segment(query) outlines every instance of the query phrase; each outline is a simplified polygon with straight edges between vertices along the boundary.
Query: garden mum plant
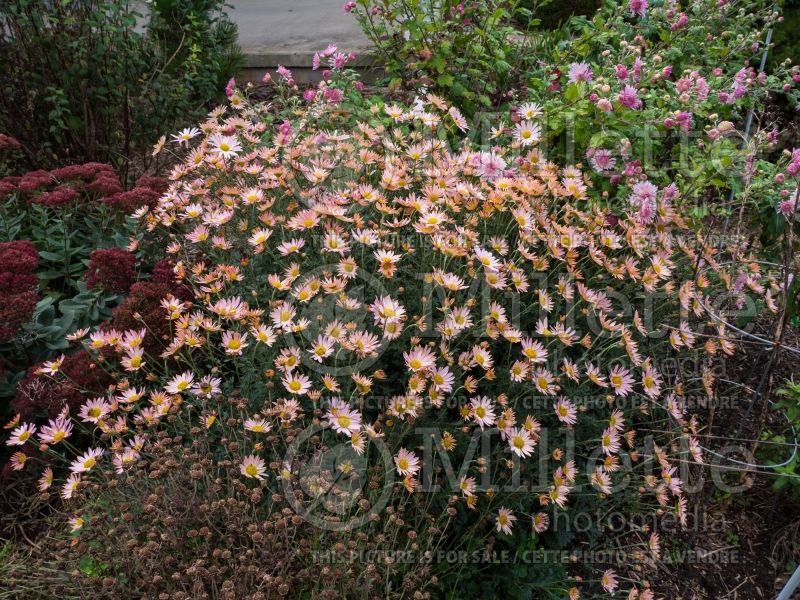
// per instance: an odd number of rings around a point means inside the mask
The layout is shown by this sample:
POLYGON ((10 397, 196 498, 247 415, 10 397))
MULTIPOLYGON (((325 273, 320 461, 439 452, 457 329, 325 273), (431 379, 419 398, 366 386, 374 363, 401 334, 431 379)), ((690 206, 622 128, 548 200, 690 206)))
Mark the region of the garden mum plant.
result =
MULTIPOLYGON (((472 146, 462 114, 435 95, 426 95, 411 107, 390 103, 356 114, 322 93, 278 123, 266 107, 231 89, 230 103, 175 143, 188 153, 157 205, 138 210, 148 243, 164 248, 173 262, 173 285, 190 290, 188 299, 164 293, 158 335, 143 320, 123 329, 95 328, 75 340, 113 382, 105 394, 87 394, 78 410, 65 410, 47 422, 10 423, 13 469, 41 471, 40 491, 60 496, 69 515, 73 552, 97 565, 83 571, 82 586, 193 598, 216 591, 253 598, 304 591, 330 598, 360 588, 367 595, 430 597, 457 589, 462 598, 504 591, 510 597, 596 597, 622 590, 631 598, 654 598, 643 566, 660 552, 659 516, 686 520, 685 465, 703 463, 696 422, 686 409, 688 395, 714 389, 713 360, 734 350, 734 338, 704 308, 744 304, 773 311, 782 287, 732 246, 738 260, 729 266, 680 213, 680 189, 653 184, 643 173, 625 205, 610 208, 582 168, 551 163, 537 148, 540 136, 536 114, 489 146, 472 146), (625 533, 631 568, 579 562, 575 568, 534 560, 553 548, 577 551, 577 538, 565 540, 554 524, 575 513, 597 510, 652 515, 654 526, 625 533), (442 552, 486 553, 527 551, 524 572, 507 562, 442 561, 442 552), (694 356, 701 376, 683 381, 661 369, 664 359, 694 356), (73 452, 72 440, 90 440, 87 451, 73 452), (109 544, 125 552, 99 552, 109 544)), ((60 359, 43 364, 40 374, 69 387, 60 359)), ((511 130, 506 117, 494 129, 511 130)))

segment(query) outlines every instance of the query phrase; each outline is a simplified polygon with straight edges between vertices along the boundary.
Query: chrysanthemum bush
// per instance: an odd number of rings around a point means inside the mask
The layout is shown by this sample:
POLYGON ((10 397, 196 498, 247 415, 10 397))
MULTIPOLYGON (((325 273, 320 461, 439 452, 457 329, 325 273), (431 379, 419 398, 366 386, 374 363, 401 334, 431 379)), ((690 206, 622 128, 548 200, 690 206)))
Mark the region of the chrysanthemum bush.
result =
MULTIPOLYGON (((642 172, 625 180, 635 190, 627 204, 608 204, 579 166, 555 165, 537 149, 536 136, 498 136, 493 146, 471 143, 461 113, 435 96, 421 97, 414 107, 383 105, 356 115, 321 95, 282 122, 237 90, 234 106, 214 111, 191 139, 188 159, 172 171, 170 187, 155 206, 138 211, 148 244, 164 248, 172 260, 173 289, 187 289, 187 297, 168 292, 161 298, 159 331, 134 312, 130 328, 100 328, 78 342, 112 383, 105 394, 86 394, 80 407, 42 423, 16 423, 6 443, 18 448, 13 469, 40 469, 42 494, 61 497, 70 519, 74 549, 61 548, 59 560, 90 560, 77 579, 109 596, 124 590, 153 597, 261 597, 309 592, 340 598, 343 590, 364 589, 364 595, 431 597, 456 589, 462 598, 502 589, 510 597, 595 597, 621 588, 633 598, 653 598, 645 564, 660 551, 659 518, 687 519, 683 485, 690 465, 703 463, 695 419, 686 411, 687 394, 714 388, 713 361, 734 351, 735 336, 705 312, 707 307, 774 311, 782 286, 750 261, 736 242, 721 250, 705 242, 701 226, 682 216, 680 190, 650 183, 642 172), (579 537, 562 520, 599 509, 654 517, 652 524, 627 534, 628 568, 581 559, 568 568, 544 559, 546 550, 577 551, 579 537), (698 364, 694 380, 663 372, 662 362, 688 356, 698 364), (87 451, 71 451, 76 437, 90 441, 87 451)), ((43 364, 41 376, 64 382, 60 360, 43 364)), ((603 544, 602 523, 595 523, 589 536, 603 544)))

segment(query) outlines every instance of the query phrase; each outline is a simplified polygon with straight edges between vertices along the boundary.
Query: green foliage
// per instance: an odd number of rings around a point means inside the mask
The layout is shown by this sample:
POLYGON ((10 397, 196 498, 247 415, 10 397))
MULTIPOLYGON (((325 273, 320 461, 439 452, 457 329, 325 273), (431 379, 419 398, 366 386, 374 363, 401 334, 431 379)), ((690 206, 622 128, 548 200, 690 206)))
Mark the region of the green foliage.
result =
POLYGON ((124 0, 92 0, 49 2, 42 0, 11 0, 0 7, 0 53, 4 58, 0 64, 0 130, 19 139, 27 164, 40 168, 78 161, 111 162, 121 169, 123 177, 128 177, 130 161, 135 161, 135 170, 144 170, 150 163, 149 149, 159 136, 203 114, 209 102, 222 91, 220 83, 235 73, 240 57, 235 47, 236 28, 224 17, 222 1, 190 2, 155 2, 149 26, 142 32, 143 15, 135 11, 135 4, 124 0))
POLYGON ((774 67, 788 59, 793 63, 800 61, 800 36, 796 35, 800 27, 800 3, 796 0, 785 0, 782 4, 782 8, 783 22, 777 25, 774 30, 773 36, 774 48, 770 51, 769 60, 769 64, 774 67))
POLYGON ((435 4, 412 0, 381 0, 377 2, 360 0, 355 12, 363 30, 379 50, 382 64, 391 78, 390 87, 421 85, 446 97, 455 103, 468 115, 483 110, 501 107, 515 93, 539 54, 539 47, 547 41, 528 35, 526 31, 515 25, 519 16, 530 17, 530 11, 519 7, 515 0, 490 0, 485 2, 465 3, 449 0, 435 4))
MULTIPOLYGON (((773 408, 784 414, 787 424, 784 431, 775 433, 767 432, 763 435, 767 443, 761 446, 760 455, 765 457, 769 461, 779 464, 785 461, 791 454, 793 447, 796 451, 797 433, 800 428, 800 384, 792 381, 786 381, 783 387, 777 390, 776 394, 780 399, 773 404, 773 408)), ((800 452, 795 452, 793 460, 788 464, 781 467, 775 467, 774 471, 777 476, 772 486, 775 491, 787 488, 796 498, 800 498, 800 452)))
POLYGON ((529 23, 538 24, 540 28, 548 30, 556 29, 565 23, 573 16, 578 15, 591 17, 603 3, 598 0, 565 0, 558 1, 546 0, 542 1, 532 0, 524 0, 519 4, 530 12, 529 23))

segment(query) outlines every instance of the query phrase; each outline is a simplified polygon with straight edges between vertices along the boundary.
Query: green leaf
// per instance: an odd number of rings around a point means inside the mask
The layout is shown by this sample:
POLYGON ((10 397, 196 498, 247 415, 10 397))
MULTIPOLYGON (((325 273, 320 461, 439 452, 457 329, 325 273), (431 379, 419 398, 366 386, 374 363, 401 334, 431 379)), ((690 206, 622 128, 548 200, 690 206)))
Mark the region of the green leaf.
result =
POLYGON ((580 92, 579 87, 575 84, 570 84, 565 90, 564 96, 567 101, 572 102, 577 101, 580 97, 580 92))
POLYGON ((443 87, 452 87, 455 81, 453 76, 449 74, 443 74, 437 77, 437 84, 443 87))

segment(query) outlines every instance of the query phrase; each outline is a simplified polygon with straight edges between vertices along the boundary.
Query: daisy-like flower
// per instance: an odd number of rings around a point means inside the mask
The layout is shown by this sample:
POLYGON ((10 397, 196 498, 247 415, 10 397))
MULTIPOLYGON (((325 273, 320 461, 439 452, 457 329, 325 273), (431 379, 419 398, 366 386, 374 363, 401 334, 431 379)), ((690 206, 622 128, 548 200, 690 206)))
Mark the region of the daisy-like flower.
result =
POLYGON ((497 271, 500 269, 501 265, 500 261, 490 252, 479 247, 476 247, 474 251, 475 257, 487 271, 497 271))
POLYGON ((546 513, 540 512, 533 516, 532 523, 533 528, 536 533, 541 533, 547 530, 549 526, 549 517, 546 513))
POLYGON ((541 129, 540 125, 527 120, 516 123, 514 131, 514 140, 523 146, 528 146, 538 142, 541 136, 541 129))
POLYGON ((299 253, 301 249, 305 246, 305 240, 301 238, 296 238, 291 240, 283 242, 277 247, 278 252, 283 256, 287 256, 294 253, 299 253))
POLYGON ((648 541, 648 547, 654 559, 658 560, 660 556, 660 538, 658 533, 652 533, 648 541))
POLYGON ((609 382, 616 396, 627 396, 633 389, 633 385, 634 381, 633 377, 629 371, 620 365, 616 365, 611 370, 609 376, 609 382))
POLYGON ((78 415, 82 421, 96 424, 111 412, 112 407, 111 404, 102 398, 96 398, 86 402, 81 408, 78 415))
POLYGON ((89 328, 81 328, 65 336, 68 341, 76 341, 81 339, 86 336, 89 332, 89 328))
POLYGON ((41 367, 37 371, 37 373, 42 374, 54 375, 58 373, 66 357, 62 354, 58 359, 51 361, 45 361, 41 367))
POLYGON ((244 348, 248 346, 246 342, 247 334, 243 334, 239 332, 227 331, 222 335, 222 344, 225 349, 225 353, 229 355, 241 355, 244 348))
POLYGON ((314 361, 322 363, 324 359, 333 354, 334 346, 336 340, 330 336, 320 335, 315 342, 311 349, 307 352, 311 353, 311 357, 314 361))
POLYGON ((131 388, 124 390, 120 395, 115 398, 120 404, 134 404, 138 402, 143 398, 145 394, 145 390, 142 388, 131 387, 131 388))
POLYGON ((376 300, 369 308, 376 322, 382 325, 389 323, 402 321, 406 315, 405 308, 397 301, 388 296, 384 296, 376 300))
POLYGON ((608 387, 608 383, 605 378, 597 367, 591 363, 586 363, 586 374, 590 381, 597 385, 601 387, 608 387))
POLYGON ((68 519, 68 523, 71 533, 75 533, 84 527, 85 521, 82 517, 76 516, 68 519))
POLYGON ((125 470, 138 460, 140 455, 139 451, 132 448, 127 448, 122 452, 116 454, 112 459, 112 463, 114 466, 116 473, 121 474, 125 472, 125 470))
POLYGON ((12 470, 18 471, 23 469, 28 459, 28 455, 23 452, 15 452, 10 458, 10 463, 12 470))
POLYGON ((564 485, 552 485, 548 492, 548 500, 552 503, 562 508, 566 505, 569 488, 564 485))
POLYGON ((512 365, 510 369, 510 379, 515 382, 521 382, 526 380, 530 372, 530 366, 528 362, 516 361, 512 365))
POLYGON ((559 389, 558 385, 554 383, 554 376, 547 369, 537 369, 533 375, 533 382, 539 392, 546 395, 555 395, 559 389))
POLYGON ((205 398, 209 398, 221 392, 221 379, 207 375, 201 379, 191 387, 191 391, 197 396, 205 398))
POLYGON ((168 383, 165 389, 168 394, 179 394, 190 389, 194 380, 194 374, 190 371, 185 371, 184 373, 174 376, 168 383))
POLYGON ((42 443, 49 444, 57 444, 71 435, 73 428, 71 420, 67 417, 62 416, 54 420, 50 420, 48 426, 43 426, 39 434, 39 438, 42 443))
POLYGON ((398 474, 403 477, 416 475, 420 468, 420 460, 414 453, 404 448, 401 448, 395 456, 394 460, 398 474))
POLYGON ((81 478, 79 474, 73 473, 68 478, 61 488, 61 494, 60 494, 63 499, 71 499, 75 493, 76 493, 81 482, 81 478))
POLYGON ((264 344, 270 347, 276 342, 277 338, 273 329, 264 325, 260 325, 259 327, 250 329, 251 333, 257 342, 264 344))
POLYGON ((518 519, 513 514, 512 510, 502 507, 501 507, 496 518, 496 528, 497 532, 509 535, 512 533, 513 524, 518 519))
POLYGON ((201 134, 199 129, 195 127, 186 128, 177 133, 171 136, 174 142, 180 145, 184 145, 188 146, 189 142, 195 137, 201 134))
POLYGON ((614 410, 609 418, 609 427, 615 431, 618 432, 622 431, 625 425, 625 421, 624 414, 620 409, 614 410))
POLYGON ((272 235, 272 230, 265 228, 259 228, 253 231, 248 241, 250 245, 255 247, 263 245, 272 235))
POLYGON ((264 460, 261 458, 251 454, 244 458, 240 466, 240 473, 246 477, 260 480, 265 479, 266 467, 264 460))
POLYGON ((488 426, 492 426, 496 421, 496 415, 494 411, 494 407, 491 399, 485 396, 482 396, 477 398, 473 398, 470 403, 471 413, 474 419, 481 429, 483 429, 488 426))
POLYGON ((453 374, 447 366, 441 367, 434 370, 431 376, 431 384, 438 392, 447 393, 452 391, 455 378, 453 374))
POLYGON ((70 466, 70 471, 73 473, 82 473, 90 471, 97 463, 99 458, 104 454, 103 450, 98 448, 90 449, 73 461, 70 466))
POLYGON ((617 454, 620 449, 620 439, 616 430, 612 428, 608 428, 603 431, 601 438, 601 445, 603 452, 607 455, 617 454))
POLYGON ((38 488, 41 493, 47 490, 52 486, 54 479, 54 474, 52 468, 48 467, 43 472, 38 482, 38 488))
POLYGON ((359 431, 351 433, 350 440, 351 445, 353 449, 359 456, 363 455, 366 445, 366 435, 359 431))
POLYGON ((271 429, 271 424, 265 419, 247 419, 244 423, 245 430, 250 431, 256 433, 268 433, 271 429))
POLYGON ((160 153, 167 141, 166 135, 162 135, 153 147, 152 156, 156 156, 160 153))
POLYGON ((546 362, 548 355, 548 351, 541 343, 530 338, 524 338, 522 341, 522 350, 523 354, 528 361, 534 364, 546 362))
POLYGON ((577 422, 577 408, 571 401, 565 398, 560 398, 553 406, 556 416, 561 423, 572 426, 577 422))
POLYGON ((258 204, 264 200, 264 193, 262 189, 256 188, 251 188, 246 190, 241 194, 242 202, 247 205, 253 205, 258 204))
POLYGON ((597 467, 591 477, 592 484, 599 488, 603 494, 611 494, 611 480, 609 476, 605 473, 602 467, 597 467))
POLYGON ((533 453, 534 446, 534 442, 528 431, 524 428, 512 428, 507 431, 509 449, 515 454, 521 457, 526 458, 533 453))
POLYGON ((136 371, 140 369, 144 366, 145 362, 143 358, 144 349, 139 347, 130 349, 127 353, 126 356, 121 359, 121 363, 126 371, 136 371))
POLYGON ((411 352, 407 352, 403 354, 406 365, 411 372, 418 372, 427 370, 435 365, 435 355, 427 346, 416 346, 411 352))
POLYGON ((353 409, 343 401, 337 400, 332 400, 329 408, 326 414, 327 421, 336 432, 348 435, 354 434, 361 428, 362 422, 362 417, 359 411, 353 409))
POLYGON ((542 108, 539 104, 533 103, 527 103, 520 105, 517 109, 517 113, 522 119, 529 120, 539 117, 543 114, 542 108))
POLYGON ((300 374, 293 375, 289 374, 283 378, 282 382, 284 386, 291 394, 298 395, 305 395, 311 387, 311 380, 304 375, 300 374))
POLYGON ((238 139, 234 136, 227 136, 219 134, 215 134, 208 139, 212 148, 217 154, 224 158, 232 158, 242 151, 242 146, 238 139))
POLYGON ((6 445, 11 446, 19 446, 23 445, 33 437, 37 430, 37 428, 34 424, 28 423, 24 423, 13 430, 10 437, 6 442, 6 445))
POLYGON ((657 371, 650 364, 646 364, 642 376, 642 384, 645 394, 650 398, 657 398, 661 392, 661 378, 657 371))
POLYGON ((459 489, 465 497, 469 497, 473 496, 476 489, 476 481, 474 477, 470 477, 462 476, 459 482, 459 489))
POLYGON ((381 341, 374 334, 358 331, 352 334, 347 340, 348 346, 353 349, 359 358, 363 358, 372 354, 380 347, 381 341))
POLYGON ((601 584, 604 590, 610 593, 615 591, 618 586, 617 576, 613 569, 609 569, 604 571, 601 577, 601 584))
POLYGON ((284 305, 276 307, 270 314, 270 317, 275 327, 279 327, 285 329, 290 329, 293 323, 294 318, 296 315, 295 309, 289 305, 284 305))

